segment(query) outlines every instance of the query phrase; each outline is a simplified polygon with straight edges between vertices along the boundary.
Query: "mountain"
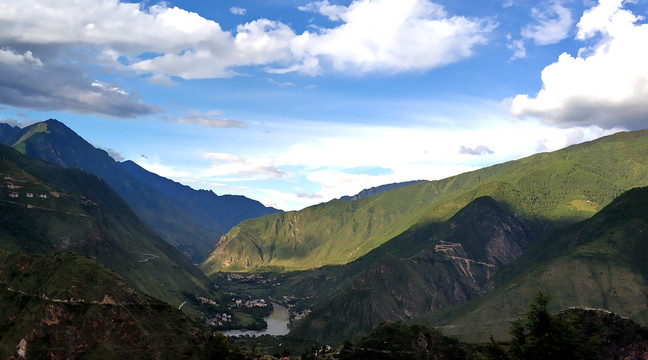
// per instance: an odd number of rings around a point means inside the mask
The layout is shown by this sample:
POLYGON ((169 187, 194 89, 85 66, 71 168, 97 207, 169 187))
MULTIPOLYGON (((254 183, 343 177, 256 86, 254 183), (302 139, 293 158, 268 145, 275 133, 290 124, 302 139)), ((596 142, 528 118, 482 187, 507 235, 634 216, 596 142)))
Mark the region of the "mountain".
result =
POLYGON ((412 243, 417 243, 419 229, 425 229, 429 224, 442 223, 473 200, 482 196, 490 196, 514 215, 526 220, 540 239, 552 230, 590 217, 625 190, 648 184, 648 130, 619 133, 589 142, 576 145, 551 153, 543 153, 447 178, 442 180, 419 183, 351 201, 336 200, 297 211, 282 213, 244 221, 230 230, 201 265, 201 269, 209 274, 221 271, 254 271, 259 267, 283 268, 287 270, 311 269, 327 265, 348 263, 359 258, 400 234, 413 238, 412 243))
POLYGON ((0 249, 0 357, 4 359, 14 358, 43 359, 122 359, 127 358, 150 359, 194 359, 225 358, 230 352, 225 338, 210 335, 179 310, 139 291, 118 275, 90 258, 66 252, 57 252, 41 255, 7 252, 0 249))
POLYGON ((200 262, 209 252, 227 230, 236 223, 249 218, 261 216, 278 210, 265 207, 256 201, 241 197, 220 197, 210 192, 197 191, 147 172, 132 162, 121 164, 112 159, 105 151, 95 148, 59 121, 51 119, 22 129, 9 127, 5 123, 0 132, 0 142, 13 147, 27 156, 40 159, 62 167, 82 169, 100 177, 121 196, 146 224, 165 240, 182 251, 195 263, 200 262))
POLYGON ((367 189, 361 191, 355 195, 351 196, 344 196, 339 199, 341 200, 349 201, 356 200, 363 197, 378 195, 387 191, 419 183, 426 181, 424 180, 416 180, 410 181, 397 183, 387 184, 367 189))
POLYGON ((507 324, 510 319, 518 316, 524 310, 524 300, 539 289, 551 296, 554 311, 571 307, 583 307, 604 309, 632 319, 643 325, 648 323, 648 238, 648 187, 629 190, 591 218, 556 231, 529 249, 515 261, 502 269, 494 278, 495 290, 485 297, 470 302, 464 305, 426 314, 420 320, 440 328, 445 332, 472 341, 481 341, 487 339, 490 333, 501 339, 507 338, 507 324))
POLYGON ((321 269, 330 276, 325 281, 318 277, 303 275, 296 285, 284 286, 282 292, 291 293, 298 297, 309 297, 317 300, 309 304, 300 304, 311 308, 311 314, 292 325, 291 337, 339 342, 347 338, 351 339, 366 333, 384 321, 410 321, 430 311, 464 303, 485 294, 497 269, 519 257, 535 239, 528 226, 520 219, 512 215, 492 198, 482 197, 474 200, 442 225, 435 226, 429 239, 422 240, 418 251, 411 247, 405 246, 410 252, 398 249, 404 240, 398 237, 352 263, 335 269, 321 269), (295 289, 316 289, 308 294, 296 292, 295 289))
POLYGON ((197 222, 212 231, 222 234, 244 220, 280 212, 277 208, 266 207, 259 202, 240 195, 216 195, 210 190, 196 190, 148 171, 131 161, 125 161, 118 163, 134 177, 155 189, 165 196, 173 200, 197 222))
POLYGON ((152 296, 176 306, 196 295, 211 295, 207 278, 176 249, 151 231, 119 196, 100 178, 77 169, 66 169, 35 159, 28 158, 13 149, 0 144, 0 248, 8 251, 41 254, 62 250, 69 251, 91 257, 122 276, 134 286, 152 296))

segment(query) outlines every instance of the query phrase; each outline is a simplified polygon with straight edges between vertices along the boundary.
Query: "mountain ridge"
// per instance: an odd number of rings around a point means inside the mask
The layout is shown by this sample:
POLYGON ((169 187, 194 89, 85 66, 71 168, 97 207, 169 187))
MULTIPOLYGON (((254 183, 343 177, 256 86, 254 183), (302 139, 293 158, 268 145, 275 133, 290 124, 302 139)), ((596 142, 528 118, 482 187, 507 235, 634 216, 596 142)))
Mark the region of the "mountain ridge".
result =
POLYGON ((490 335, 480 329, 482 325, 489 324, 489 332, 499 339, 506 339, 507 335, 504 319, 514 317, 521 312, 524 306, 519 299, 541 289, 552 296, 553 311, 571 307, 583 307, 605 309, 631 318, 641 324, 648 324, 648 310, 645 305, 648 301, 648 268, 647 263, 648 243, 645 235, 648 231, 648 186, 628 190, 591 218, 554 232, 546 239, 532 247, 495 277, 496 290, 483 298, 475 300, 464 305, 425 315, 419 320, 443 329, 448 334, 472 341, 483 341, 490 335))
MULTIPOLYGON (((220 223, 218 218, 212 214, 220 215, 228 211, 213 211, 214 206, 203 208, 181 198, 172 198, 164 194, 153 185, 146 182, 153 176, 134 176, 131 172, 144 171, 118 163, 103 150, 94 147, 58 120, 52 119, 23 128, 13 128, 5 124, 0 132, 0 142, 15 148, 28 156, 46 161, 62 167, 82 169, 98 176, 108 183, 151 228, 168 242, 177 247, 196 263, 205 257, 232 223, 252 217, 260 216, 277 210, 268 208, 253 200, 245 198, 227 199, 229 204, 235 203, 241 209, 250 208, 230 217, 227 225, 220 223), (197 217, 204 221, 196 221, 197 217)), ((184 186, 167 179, 167 188, 171 186, 180 187, 184 186)), ((193 198, 200 197, 206 193, 195 191, 193 198)), ((206 204, 210 201, 201 200, 206 204)))
POLYGON ((94 258, 126 279, 141 290, 154 297, 178 306, 185 299, 183 293, 206 295, 210 293, 208 280, 185 256, 146 227, 130 208, 102 179, 78 169, 65 169, 43 161, 26 157, 14 149, 0 144, 0 211, 3 215, 0 219, 0 247, 7 250, 41 254, 59 250, 71 251, 94 258))
POLYGON ((558 227, 582 220, 592 215, 624 190, 648 184, 648 130, 619 133, 550 153, 543 153, 477 170, 440 180, 416 184, 388 191, 378 195, 351 201, 336 200, 297 211, 271 215, 242 222, 225 235, 208 258, 200 266, 208 275, 220 271, 253 271, 258 267, 270 266, 290 270, 303 270, 328 265, 344 264, 359 258, 389 240, 422 227, 426 224, 445 221, 475 198, 489 195, 518 215, 530 220, 534 229, 543 235, 558 227))

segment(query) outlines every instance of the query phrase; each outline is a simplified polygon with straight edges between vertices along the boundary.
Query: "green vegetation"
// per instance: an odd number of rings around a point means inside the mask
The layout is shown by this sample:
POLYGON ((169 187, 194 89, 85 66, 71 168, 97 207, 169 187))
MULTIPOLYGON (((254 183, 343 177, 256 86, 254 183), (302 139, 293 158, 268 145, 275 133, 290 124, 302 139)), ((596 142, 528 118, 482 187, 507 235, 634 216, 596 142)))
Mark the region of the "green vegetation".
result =
POLYGON ((145 226, 122 199, 97 177, 76 169, 65 169, 23 156, 13 149, 0 145, 0 244, 0 248, 12 251, 21 251, 33 253, 46 253, 58 250, 70 251, 94 258, 122 276, 139 289, 176 307, 186 300, 182 292, 203 295, 211 294, 208 281, 203 274, 172 246, 164 241, 145 226), (17 198, 10 197, 12 193, 18 194, 17 198))
POLYGON ((282 267, 287 270, 310 269, 332 264, 344 264, 359 258, 400 234, 420 240, 418 232, 431 224, 443 222, 474 199, 483 196, 490 196, 518 216, 528 221, 540 239, 555 228, 588 218, 624 191, 634 187, 648 185, 648 131, 620 133, 551 153, 545 153, 463 174, 442 180, 417 184, 352 201, 335 201, 310 207, 300 211, 271 215, 242 222, 223 237, 210 256, 200 266, 208 274, 224 271, 252 272, 267 265, 282 267))
POLYGON ((508 352, 511 359, 518 360, 567 359, 592 359, 596 357, 592 344, 577 341, 575 334, 566 322, 560 317, 551 315, 548 310, 549 296, 538 291, 524 319, 513 322, 510 331, 512 338, 509 344, 508 352))
POLYGON ((545 359, 640 359, 648 352, 648 328, 642 327, 630 320, 609 312, 593 310, 570 309, 553 314, 549 311, 549 296, 539 292, 520 319, 506 323, 513 338, 507 342, 497 342, 491 338, 487 343, 466 343, 445 335, 429 326, 418 324, 382 323, 368 334, 355 342, 345 341, 343 345, 337 348, 318 347, 308 353, 302 355, 302 359, 323 359, 336 360, 369 359, 379 360, 418 359, 432 360, 438 359, 522 360, 545 359))
POLYGON ((431 325, 443 327, 445 332, 470 341, 485 341, 490 333, 498 340, 508 339, 507 322, 521 314, 526 304, 522 301, 540 289, 553 295, 549 310, 554 311, 571 307, 584 307, 605 309, 633 319, 642 324, 648 324, 648 310, 645 305, 648 301, 648 243, 645 235, 648 231, 648 188, 637 188, 623 194, 590 219, 556 231, 528 250, 514 262, 498 271, 494 280, 495 290, 483 297, 463 305, 429 313, 421 319, 431 325))
POLYGON ((149 227, 165 240, 179 249, 195 263, 202 261, 225 232, 242 220, 277 212, 277 209, 267 208, 258 202, 241 196, 218 196, 211 192, 194 190, 188 187, 148 172, 132 162, 116 162, 104 151, 94 147, 63 124, 55 120, 51 119, 22 129, 11 127, 7 125, 0 127, 0 143, 13 147, 29 157, 42 160, 66 168, 78 168, 98 176, 116 192, 149 227))
POLYGON ((124 279, 90 258, 66 252, 57 252, 41 255, 8 252, 0 250, 0 358, 20 358, 19 350, 28 359, 54 358, 115 359, 133 358, 144 359, 244 359, 242 355, 234 349, 222 335, 212 335, 206 332, 182 312, 137 290, 124 279))

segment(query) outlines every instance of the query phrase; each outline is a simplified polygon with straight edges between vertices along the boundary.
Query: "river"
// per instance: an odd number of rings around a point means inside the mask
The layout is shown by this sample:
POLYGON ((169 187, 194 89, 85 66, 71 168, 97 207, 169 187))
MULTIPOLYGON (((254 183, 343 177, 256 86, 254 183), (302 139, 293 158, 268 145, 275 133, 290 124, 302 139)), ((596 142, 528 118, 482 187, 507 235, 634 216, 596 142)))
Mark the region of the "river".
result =
POLYGON ((245 335, 254 336, 269 335, 276 336, 287 335, 290 330, 288 327, 290 316, 288 309, 276 303, 273 303, 273 311, 269 316, 264 318, 267 324, 267 328, 263 330, 252 330, 246 331, 234 330, 222 332, 225 336, 241 336, 245 335))

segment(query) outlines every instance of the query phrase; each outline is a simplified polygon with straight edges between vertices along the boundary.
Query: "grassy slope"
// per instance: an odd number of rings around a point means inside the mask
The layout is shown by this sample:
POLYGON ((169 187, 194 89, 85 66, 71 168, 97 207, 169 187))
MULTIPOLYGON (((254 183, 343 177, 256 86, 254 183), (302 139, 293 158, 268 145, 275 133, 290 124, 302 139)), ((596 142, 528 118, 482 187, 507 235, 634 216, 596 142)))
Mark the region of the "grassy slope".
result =
POLYGON ((2 187, 0 191, 0 246, 11 251, 23 251, 41 253, 57 250, 74 251, 94 258, 126 278, 135 286, 153 296, 177 306, 185 300, 182 291, 199 294, 208 294, 208 282, 204 275, 173 247, 149 230, 120 198, 102 181, 95 176, 73 169, 63 169, 40 161, 26 158, 11 148, 0 146, 0 168, 2 187), (9 182, 20 186, 18 199, 10 198, 9 182), (31 199, 26 198, 27 191, 37 195, 31 199), (60 197, 51 196, 52 190, 61 193, 60 197), (48 194, 48 199, 38 198, 39 194, 48 194))
POLYGON ((640 188, 629 191, 591 218, 555 232, 544 241, 536 245, 498 275, 497 283, 498 289, 486 297, 464 305, 429 314, 421 320, 436 326, 441 326, 444 332, 472 341, 485 341, 491 331, 496 338, 506 338, 510 320, 519 316, 524 311, 526 300, 539 289, 552 295, 553 311, 573 306, 582 306, 606 309, 631 318, 641 324, 648 324, 648 241, 648 188, 640 188))
POLYGON ((312 309, 312 314, 294 325, 291 336, 338 342, 364 334, 383 321, 405 321, 421 315, 430 309, 437 309, 463 303, 482 294, 496 268, 518 257, 534 239, 521 219, 512 216, 491 198, 482 197, 474 200, 445 223, 428 228, 427 240, 416 246, 401 247, 409 239, 397 237, 352 263, 343 266, 322 268, 283 279, 281 286, 276 287, 276 292, 311 299, 301 301, 296 305, 312 309), (462 246, 449 254, 435 251, 435 246, 441 242, 462 246))
POLYGON ((227 233, 209 257, 200 266, 208 274, 220 271, 251 271, 260 266, 275 266, 290 269, 307 269, 332 264, 344 264, 359 258, 385 242, 407 231, 415 232, 427 224, 444 221, 475 198, 487 195, 506 206, 517 215, 535 222, 536 230, 543 234, 560 225, 582 220, 592 215, 625 190, 648 184, 648 130, 625 133, 620 133, 551 153, 544 153, 463 174, 442 180, 413 185, 349 202, 335 201, 310 207, 300 211, 272 215, 243 222, 227 233))

